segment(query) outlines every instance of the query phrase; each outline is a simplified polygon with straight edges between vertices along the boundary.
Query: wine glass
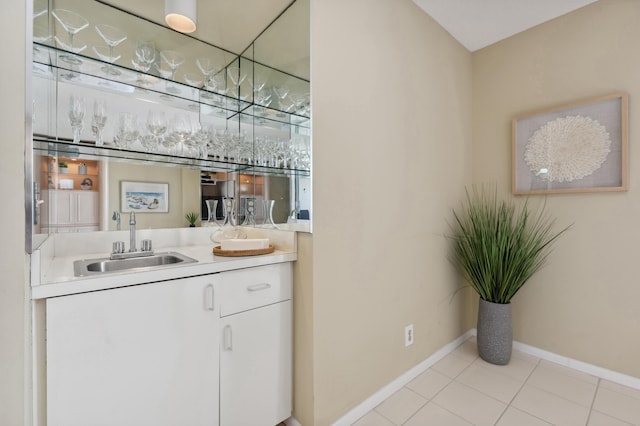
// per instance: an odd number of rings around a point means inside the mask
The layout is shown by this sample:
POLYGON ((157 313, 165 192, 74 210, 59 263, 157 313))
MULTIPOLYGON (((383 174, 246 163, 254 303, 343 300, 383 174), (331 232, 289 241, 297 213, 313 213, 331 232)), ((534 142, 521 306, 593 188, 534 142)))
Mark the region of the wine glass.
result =
POLYGON ((119 124, 116 141, 118 146, 122 148, 126 148, 130 146, 138 139, 139 133, 137 115, 129 112, 121 112, 119 116, 119 124))
POLYGON ((254 92, 257 92, 262 90, 266 84, 268 80, 267 76, 257 74, 253 76, 255 77, 251 80, 249 80, 253 88, 254 92))
MULTIPOLYGON (((220 69, 212 59, 202 57, 204 58, 196 58, 196 64, 198 68, 202 73, 204 77, 204 82, 206 87, 208 81, 210 80, 212 75, 216 73, 220 69)), ((205 92, 202 96, 206 98, 211 98, 211 94, 205 92)))
POLYGON ((166 134, 167 128, 167 123, 166 119, 165 112, 160 110, 149 110, 147 117, 147 128, 150 134, 158 141, 162 135, 166 134))
MULTIPOLYGON (((192 91, 193 99, 197 99, 199 92, 199 90, 202 85, 202 79, 199 74, 191 73, 184 73, 184 80, 187 84, 193 88, 192 91)), ((199 109, 198 105, 194 104, 190 104, 188 108, 195 109, 199 109)))
MULTIPOLYGON (((180 65, 184 63, 185 58, 180 52, 168 50, 164 50, 160 52, 161 59, 166 63, 170 70, 170 79, 175 81, 175 74, 177 69, 180 65)), ((180 93, 179 89, 173 85, 167 85, 166 88, 167 91, 175 94, 180 93)))
POLYGON ((69 110, 68 114, 69 122, 73 131, 73 143, 80 143, 80 135, 83 128, 83 123, 85 111, 84 105, 84 101, 83 97, 79 96, 71 95, 69 99, 69 110))
POLYGON ((236 87, 238 87, 243 83, 247 76, 247 73, 240 69, 240 67, 228 67, 227 70, 228 75, 232 82, 236 87))
MULTIPOLYGON (((74 47, 74 35, 88 26, 89 22, 82 16, 74 12, 63 9, 55 9, 50 12, 68 34, 68 43, 63 42, 57 35, 54 38, 56 42, 66 50, 74 53, 78 53, 82 51, 86 48, 86 44, 78 47, 74 47)), ((61 55, 60 59, 70 64, 77 65, 81 64, 83 62, 75 56, 65 55, 61 55)))
POLYGON ((107 118, 107 113, 106 102, 102 99, 95 99, 93 106, 93 113, 92 117, 91 128, 95 136, 95 146, 102 146, 104 142, 103 141, 103 130, 106 124, 107 118))
MULTIPOLYGON (((104 24, 100 24, 95 26, 96 31, 108 46, 108 52, 107 56, 102 49, 94 47, 94 50, 99 57, 110 64, 112 64, 120 59, 121 55, 114 55, 114 48, 127 39, 126 34, 119 28, 104 24)), ((114 67, 110 65, 101 68, 105 73, 113 75, 119 75, 122 73, 114 67)))
POLYGON ((218 148, 218 155, 221 160, 224 159, 231 142, 231 135, 228 128, 224 128, 220 129, 216 129, 214 139, 218 148))
MULTIPOLYGON (((137 40, 135 47, 135 57, 131 61, 135 69, 144 73, 147 73, 156 60, 156 49, 153 41, 145 40, 137 40)), ((144 86, 148 86, 151 82, 149 78, 143 74, 138 74, 138 83, 144 86)))
POLYGON ((177 154, 178 155, 182 154, 184 150, 184 143, 190 136, 192 132, 192 127, 190 118, 187 114, 179 113, 173 117, 170 124, 171 136, 175 142, 174 146, 177 154))

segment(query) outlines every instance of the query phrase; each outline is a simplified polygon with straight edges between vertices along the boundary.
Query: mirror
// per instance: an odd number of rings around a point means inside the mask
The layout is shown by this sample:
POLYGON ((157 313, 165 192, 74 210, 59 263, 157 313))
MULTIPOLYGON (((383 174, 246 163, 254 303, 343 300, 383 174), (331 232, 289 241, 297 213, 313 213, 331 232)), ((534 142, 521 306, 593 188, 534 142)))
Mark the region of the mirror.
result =
MULTIPOLYGON (((116 213, 123 212, 122 182, 167 183, 167 211, 138 215, 138 228, 187 227, 185 213, 197 212, 206 223, 205 198, 228 196, 236 199, 238 221, 244 221, 247 201, 256 203, 255 224, 263 225, 268 215, 260 209, 263 200, 274 199, 273 218, 277 224, 296 222, 296 230, 310 231, 310 205, 309 32, 309 1, 302 0, 284 4, 285 11, 261 33, 240 56, 197 39, 171 31, 146 20, 157 19, 157 2, 136 2, 136 17, 98 1, 74 0, 36 0, 34 7, 33 126, 34 132, 33 193, 33 233, 117 230, 116 213), (143 135, 149 135, 154 110, 163 116, 160 122, 169 127, 182 119, 195 129, 222 134, 228 129, 230 136, 243 139, 244 151, 217 153, 204 148, 206 161, 200 161, 202 148, 188 146, 186 142, 172 151, 163 146, 156 151, 144 145, 143 135), (171 59, 157 57, 145 73, 140 73, 138 47, 143 39, 155 42, 155 53, 177 50, 185 59, 176 67, 171 67, 171 59), (105 150, 85 150, 85 144, 93 144, 98 135, 91 119, 98 103, 106 104, 107 122, 100 131, 105 150), (123 113, 136 116, 138 137, 133 146, 111 146, 121 141, 123 113), (69 9, 86 18, 90 25, 72 36, 65 18, 47 13, 55 9, 69 9), (205 84, 207 76, 196 59, 209 58, 213 69, 210 76, 222 76, 228 92, 223 93, 205 84), (82 129, 74 129, 71 124, 72 100, 75 96, 84 99, 82 129), (64 54, 55 47, 79 49, 83 45, 88 46, 76 55, 82 65, 63 64, 64 54), (128 38, 109 49, 118 37, 95 28, 102 23, 118 27, 128 38), (236 67, 246 74, 245 81, 230 85, 231 69, 236 67), (78 145, 71 144, 75 136, 82 142, 78 145)), ((200 18, 200 28, 207 28, 206 19, 200 18)))

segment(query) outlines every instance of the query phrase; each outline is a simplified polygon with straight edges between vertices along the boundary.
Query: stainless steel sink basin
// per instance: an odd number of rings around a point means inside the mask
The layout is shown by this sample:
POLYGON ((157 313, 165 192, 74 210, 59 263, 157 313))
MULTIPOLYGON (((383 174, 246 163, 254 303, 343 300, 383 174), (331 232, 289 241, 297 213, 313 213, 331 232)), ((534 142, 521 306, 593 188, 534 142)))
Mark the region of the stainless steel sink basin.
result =
POLYGON ((87 259, 74 261, 74 275, 78 277, 126 271, 129 270, 141 270, 154 269, 160 267, 181 264, 196 263, 196 260, 176 252, 167 252, 163 253, 159 253, 149 256, 113 260, 109 258, 87 259))

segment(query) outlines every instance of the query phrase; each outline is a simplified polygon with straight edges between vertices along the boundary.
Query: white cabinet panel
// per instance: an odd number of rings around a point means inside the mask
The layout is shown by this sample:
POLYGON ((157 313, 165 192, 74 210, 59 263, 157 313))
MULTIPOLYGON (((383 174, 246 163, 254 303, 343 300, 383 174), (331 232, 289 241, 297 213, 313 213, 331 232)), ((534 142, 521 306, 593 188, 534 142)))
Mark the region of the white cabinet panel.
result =
POLYGON ((99 221, 99 193, 94 191, 76 191, 75 218, 76 225, 86 225, 97 224, 99 221))
POLYGON ((48 229, 57 230, 57 232, 77 232, 81 227, 92 226, 97 228, 99 224, 99 192, 95 191, 71 190, 44 190, 44 198, 47 205, 48 215, 42 216, 42 226, 48 229))
POLYGON ((220 286, 221 317, 274 303, 292 298, 292 265, 288 262, 226 272, 222 274, 220 286))
POLYGON ((225 426, 273 426, 291 416, 292 368, 292 302, 289 300, 222 318, 222 328, 220 360, 220 425, 225 426))
POLYGON ((93 425, 132 426, 218 425, 219 404, 219 311, 214 299, 214 286, 219 274, 185 279, 47 299, 47 426, 93 425))

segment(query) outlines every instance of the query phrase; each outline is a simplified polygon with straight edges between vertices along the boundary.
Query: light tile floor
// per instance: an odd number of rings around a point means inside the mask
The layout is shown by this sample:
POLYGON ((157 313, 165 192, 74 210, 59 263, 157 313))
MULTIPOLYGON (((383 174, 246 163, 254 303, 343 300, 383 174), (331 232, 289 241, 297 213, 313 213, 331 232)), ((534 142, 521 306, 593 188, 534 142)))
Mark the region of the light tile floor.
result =
POLYGON ((495 366, 478 358, 475 338, 471 338, 356 422, 353 426, 390 426, 397 425, 420 426, 486 425, 507 426, 586 426, 640 426, 640 391, 589 375, 515 350, 507 366, 495 366))

